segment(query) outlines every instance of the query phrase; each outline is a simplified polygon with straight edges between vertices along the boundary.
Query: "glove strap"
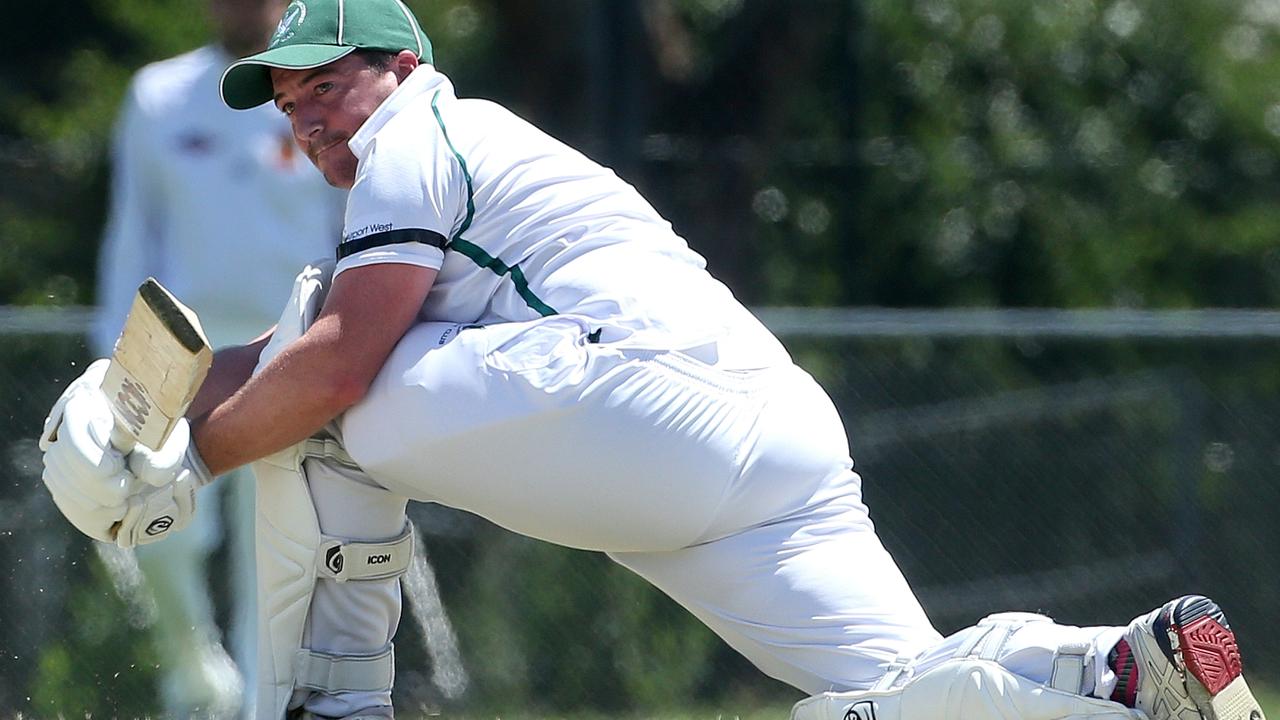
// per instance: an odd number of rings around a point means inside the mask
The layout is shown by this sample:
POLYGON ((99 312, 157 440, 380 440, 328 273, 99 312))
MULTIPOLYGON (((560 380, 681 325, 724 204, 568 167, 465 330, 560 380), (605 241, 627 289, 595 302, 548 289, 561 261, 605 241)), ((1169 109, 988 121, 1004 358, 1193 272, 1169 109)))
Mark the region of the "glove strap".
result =
POLYGON ((214 479, 203 460, 195 444, 194 439, 188 443, 185 453, 184 465, 189 469, 196 481, 198 487, 203 487, 211 483, 214 479))

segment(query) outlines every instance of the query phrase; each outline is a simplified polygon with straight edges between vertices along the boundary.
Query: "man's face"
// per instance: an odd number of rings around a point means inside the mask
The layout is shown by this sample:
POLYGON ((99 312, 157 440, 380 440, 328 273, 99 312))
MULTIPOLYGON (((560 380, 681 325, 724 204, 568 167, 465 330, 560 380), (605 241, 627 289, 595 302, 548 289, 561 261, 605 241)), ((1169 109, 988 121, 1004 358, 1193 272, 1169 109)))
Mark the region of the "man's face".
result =
POLYGON ((220 44, 234 57, 243 57, 263 50, 284 11, 287 0, 207 0, 207 7, 213 30, 220 44))
POLYGON ((354 183, 357 161, 346 143, 370 115, 399 84, 401 77, 395 69, 383 70, 371 67, 361 56, 351 54, 322 67, 303 70, 272 68, 270 73, 275 93, 274 101, 277 108, 290 119, 296 143, 323 174, 326 180, 335 187, 350 189, 354 183))

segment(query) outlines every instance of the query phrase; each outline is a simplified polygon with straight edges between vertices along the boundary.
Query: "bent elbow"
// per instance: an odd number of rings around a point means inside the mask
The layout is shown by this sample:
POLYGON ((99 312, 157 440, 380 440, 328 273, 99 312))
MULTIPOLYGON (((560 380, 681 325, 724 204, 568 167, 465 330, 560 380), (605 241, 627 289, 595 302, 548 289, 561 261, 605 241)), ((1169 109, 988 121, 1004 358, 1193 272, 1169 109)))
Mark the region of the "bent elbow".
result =
POLYGON ((325 401, 334 415, 344 412, 362 400, 368 392, 370 383, 347 373, 334 379, 326 385, 325 401))

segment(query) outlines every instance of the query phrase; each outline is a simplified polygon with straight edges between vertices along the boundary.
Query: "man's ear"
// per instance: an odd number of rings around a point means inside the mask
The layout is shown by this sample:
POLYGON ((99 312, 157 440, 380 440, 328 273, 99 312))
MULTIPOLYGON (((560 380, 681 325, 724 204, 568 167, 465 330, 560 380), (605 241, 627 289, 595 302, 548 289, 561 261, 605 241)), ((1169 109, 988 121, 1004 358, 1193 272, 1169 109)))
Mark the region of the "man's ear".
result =
POLYGON ((420 64, 418 57, 411 51, 407 50, 403 50, 398 53, 393 61, 391 69, 396 75, 399 83, 402 83, 413 70, 417 68, 420 64))

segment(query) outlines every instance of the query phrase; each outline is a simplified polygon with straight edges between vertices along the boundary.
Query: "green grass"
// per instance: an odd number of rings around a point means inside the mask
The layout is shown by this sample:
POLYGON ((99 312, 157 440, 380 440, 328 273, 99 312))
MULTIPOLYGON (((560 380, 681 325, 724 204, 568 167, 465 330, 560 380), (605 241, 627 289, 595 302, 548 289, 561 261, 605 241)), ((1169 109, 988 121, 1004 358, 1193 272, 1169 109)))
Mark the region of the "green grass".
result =
MULTIPOLYGON (((457 715, 445 713, 437 717, 449 720, 786 720, 789 716, 791 705, 777 705, 746 709, 736 708, 729 710, 710 707, 706 708, 674 709, 667 711, 602 713, 588 712, 580 712, 569 714, 514 713, 510 714, 457 715)), ((429 715, 421 720, 429 720, 429 715)))
POLYGON ((1266 716, 1273 719, 1280 718, 1280 684, 1270 682, 1266 683, 1257 683, 1250 686, 1259 702, 1266 716))

